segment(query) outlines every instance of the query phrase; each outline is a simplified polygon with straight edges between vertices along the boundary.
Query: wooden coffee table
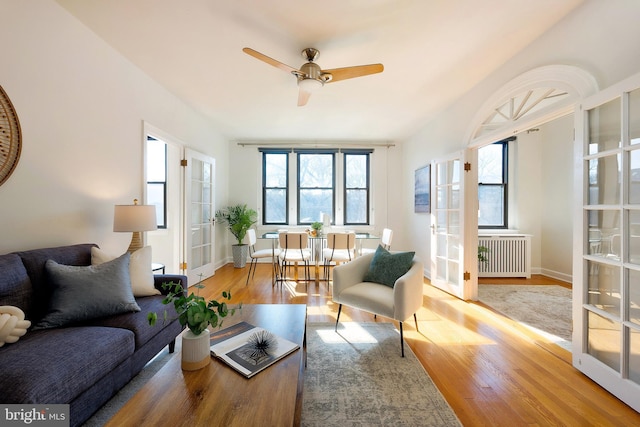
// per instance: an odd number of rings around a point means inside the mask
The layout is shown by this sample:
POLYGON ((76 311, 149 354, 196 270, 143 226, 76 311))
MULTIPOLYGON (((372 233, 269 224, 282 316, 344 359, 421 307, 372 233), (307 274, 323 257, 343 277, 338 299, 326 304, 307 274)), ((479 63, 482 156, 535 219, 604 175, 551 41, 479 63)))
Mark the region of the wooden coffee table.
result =
POLYGON ((106 425, 111 426, 218 426, 296 426, 300 424, 306 351, 306 304, 260 304, 243 306, 242 311, 224 320, 224 327, 243 321, 262 327, 300 345, 299 349, 251 378, 247 379, 215 357, 208 366, 196 371, 182 371, 181 358, 178 353, 134 395, 106 425))

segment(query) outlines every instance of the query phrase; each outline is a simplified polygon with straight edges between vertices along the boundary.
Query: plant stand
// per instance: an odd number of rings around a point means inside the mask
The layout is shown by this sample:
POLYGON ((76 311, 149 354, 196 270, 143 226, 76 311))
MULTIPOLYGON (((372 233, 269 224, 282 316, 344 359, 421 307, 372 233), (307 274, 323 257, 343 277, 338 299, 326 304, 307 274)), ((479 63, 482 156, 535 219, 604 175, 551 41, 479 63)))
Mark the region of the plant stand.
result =
POLYGON ((182 362, 181 366, 183 370, 190 371, 194 371, 203 368, 209 364, 211 359, 210 350, 210 332, 207 328, 200 335, 194 335, 192 331, 188 329, 182 334, 182 362))
POLYGON ((245 268, 248 255, 248 251, 249 247, 245 244, 241 245, 232 245, 232 250, 234 266, 236 268, 245 268))

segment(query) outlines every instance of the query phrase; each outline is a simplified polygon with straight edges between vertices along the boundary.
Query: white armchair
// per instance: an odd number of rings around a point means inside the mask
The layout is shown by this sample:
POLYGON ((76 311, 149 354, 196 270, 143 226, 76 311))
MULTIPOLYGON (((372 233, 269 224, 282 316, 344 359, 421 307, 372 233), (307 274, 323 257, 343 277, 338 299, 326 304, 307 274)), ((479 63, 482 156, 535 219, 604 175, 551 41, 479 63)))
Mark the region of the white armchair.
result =
POLYGON ((363 282, 374 254, 372 253, 357 258, 351 262, 334 267, 333 294, 333 301, 339 304, 336 322, 336 331, 338 325, 342 304, 399 321, 402 357, 404 357, 403 322, 412 315, 418 327, 416 312, 422 306, 423 298, 423 264, 418 258, 414 257, 409 271, 397 279, 393 288, 383 284, 368 282, 363 282))

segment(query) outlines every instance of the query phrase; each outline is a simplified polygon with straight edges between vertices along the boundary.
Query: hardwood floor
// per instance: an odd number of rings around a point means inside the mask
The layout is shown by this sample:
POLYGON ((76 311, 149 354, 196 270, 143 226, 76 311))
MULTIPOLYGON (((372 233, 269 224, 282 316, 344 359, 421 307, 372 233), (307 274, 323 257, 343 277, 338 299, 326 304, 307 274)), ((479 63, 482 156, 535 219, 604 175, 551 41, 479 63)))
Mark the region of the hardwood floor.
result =
MULTIPOLYGON (((417 356, 464 426, 640 426, 640 415, 572 367, 568 352, 521 327, 514 322, 480 303, 462 301, 431 286, 425 280, 423 306, 418 313, 419 333, 411 319, 404 323, 406 342, 417 356)), ((235 269, 231 263, 219 269, 213 277, 204 281, 205 288, 199 291, 206 298, 218 298, 223 290, 231 290, 232 303, 303 303, 308 305, 308 322, 334 322, 338 306, 332 302, 327 282, 309 283, 307 291, 304 283, 289 282, 272 288, 270 265, 259 264, 255 276, 245 287, 247 268, 235 269)), ((340 322, 383 322, 391 320, 343 307, 340 322)), ((527 285, 537 282, 535 277, 527 285)))

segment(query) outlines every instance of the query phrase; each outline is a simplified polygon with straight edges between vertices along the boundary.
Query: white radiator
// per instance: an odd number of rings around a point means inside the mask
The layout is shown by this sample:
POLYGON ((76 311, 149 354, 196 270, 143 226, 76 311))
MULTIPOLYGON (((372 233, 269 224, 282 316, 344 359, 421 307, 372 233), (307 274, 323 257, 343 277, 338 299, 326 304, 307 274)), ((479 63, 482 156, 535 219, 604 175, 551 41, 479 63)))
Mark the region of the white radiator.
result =
POLYGON ((478 245, 488 248, 488 252, 484 254, 487 259, 487 262, 478 261, 478 277, 531 277, 531 235, 480 235, 478 241, 478 245))

